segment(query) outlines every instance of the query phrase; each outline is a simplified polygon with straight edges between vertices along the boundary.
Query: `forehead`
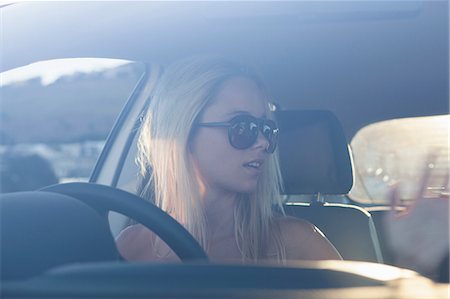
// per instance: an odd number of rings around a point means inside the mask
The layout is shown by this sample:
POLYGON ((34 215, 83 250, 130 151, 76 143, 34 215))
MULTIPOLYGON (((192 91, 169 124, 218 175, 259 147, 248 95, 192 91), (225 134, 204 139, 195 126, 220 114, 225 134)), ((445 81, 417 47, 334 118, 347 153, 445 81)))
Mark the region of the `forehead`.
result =
POLYGON ((247 113, 257 117, 262 117, 266 115, 268 107, 266 97, 260 87, 251 79, 244 77, 235 77, 226 81, 220 89, 212 102, 205 110, 203 114, 204 120, 218 120, 218 118, 224 120, 237 114, 247 113))

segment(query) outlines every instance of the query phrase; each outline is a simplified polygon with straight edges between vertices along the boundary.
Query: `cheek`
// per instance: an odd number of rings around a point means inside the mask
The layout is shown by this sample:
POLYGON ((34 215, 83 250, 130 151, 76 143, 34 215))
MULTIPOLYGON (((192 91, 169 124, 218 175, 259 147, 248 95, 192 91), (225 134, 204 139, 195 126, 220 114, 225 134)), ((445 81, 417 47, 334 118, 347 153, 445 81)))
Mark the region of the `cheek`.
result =
POLYGON ((196 161, 200 171, 204 175, 208 175, 208 172, 215 168, 219 169, 223 167, 222 162, 224 158, 230 158, 233 150, 229 144, 226 130, 216 129, 205 129, 197 133, 191 144, 191 152, 195 161, 196 161))
POLYGON ((256 187, 257 177, 247 174, 242 165, 245 155, 244 151, 234 149, 228 142, 227 130, 224 130, 223 134, 211 132, 198 134, 191 144, 191 153, 197 169, 200 176, 200 180, 210 188, 235 192, 248 193, 253 191, 256 187))
POLYGON ((202 178, 209 184, 228 179, 239 170, 240 162, 240 152, 235 149, 229 144, 227 132, 226 130, 216 129, 207 129, 198 133, 193 140, 191 146, 191 153, 202 178))

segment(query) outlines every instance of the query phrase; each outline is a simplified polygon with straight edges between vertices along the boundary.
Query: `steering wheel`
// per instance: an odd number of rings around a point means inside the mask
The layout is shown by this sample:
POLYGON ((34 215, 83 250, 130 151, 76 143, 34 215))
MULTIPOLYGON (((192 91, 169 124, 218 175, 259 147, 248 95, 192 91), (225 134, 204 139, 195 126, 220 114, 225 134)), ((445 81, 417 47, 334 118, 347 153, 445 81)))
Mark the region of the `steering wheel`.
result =
POLYGON ((78 182, 53 185, 41 189, 41 191, 48 191, 67 195, 75 198, 79 200, 98 211, 102 216, 106 217, 109 211, 117 212, 126 216, 140 223, 151 230, 167 244, 177 255, 183 262, 193 260, 207 261, 208 257, 200 245, 186 229, 174 219, 166 213, 148 201, 126 191, 103 185, 91 183, 80 183, 78 182))

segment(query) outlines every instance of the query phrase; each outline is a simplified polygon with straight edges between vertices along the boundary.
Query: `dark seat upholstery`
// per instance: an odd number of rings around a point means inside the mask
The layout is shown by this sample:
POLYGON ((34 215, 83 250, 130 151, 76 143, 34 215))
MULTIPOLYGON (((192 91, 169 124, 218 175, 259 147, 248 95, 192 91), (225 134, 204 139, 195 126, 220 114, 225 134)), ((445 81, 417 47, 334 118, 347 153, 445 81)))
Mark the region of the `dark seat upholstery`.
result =
POLYGON ((322 195, 344 195, 349 192, 353 184, 353 169, 347 141, 338 120, 331 112, 319 110, 311 110, 309 111, 276 111, 280 131, 279 142, 280 162, 284 185, 284 192, 289 198, 298 195, 313 195, 314 200, 310 204, 288 203, 285 208, 287 214, 308 220, 320 229, 336 247, 344 259, 377 262, 382 262, 382 258, 373 221, 369 213, 354 205, 325 203, 322 195))
POLYGON ((105 218, 101 217, 96 211, 79 201, 71 197, 55 193, 39 191, 41 192, 22 192, 0 195, 1 230, 0 239, 1 249, 0 253, 1 273, 1 281, 23 279, 37 275, 53 267, 71 263, 118 260, 119 256, 112 236, 105 218))

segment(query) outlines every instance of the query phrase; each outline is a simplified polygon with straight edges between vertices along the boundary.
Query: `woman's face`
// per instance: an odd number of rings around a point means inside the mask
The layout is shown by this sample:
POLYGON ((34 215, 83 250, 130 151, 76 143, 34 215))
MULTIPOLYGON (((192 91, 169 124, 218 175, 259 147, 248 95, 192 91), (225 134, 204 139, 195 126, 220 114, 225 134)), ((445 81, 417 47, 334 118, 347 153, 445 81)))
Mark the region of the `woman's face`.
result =
MULTIPOLYGON (((230 196, 240 193, 249 193, 255 190, 259 176, 262 171, 267 154, 265 150, 269 144, 260 132, 256 141, 251 147, 242 150, 234 148, 229 142, 228 135, 228 127, 199 127, 191 143, 191 152, 195 166, 207 196, 211 197, 230 196)), ((216 122, 226 122, 238 115, 245 114, 260 118, 267 118, 267 103, 263 94, 254 81, 245 77, 235 77, 226 81, 211 104, 205 109, 199 122, 203 123, 216 122)))

